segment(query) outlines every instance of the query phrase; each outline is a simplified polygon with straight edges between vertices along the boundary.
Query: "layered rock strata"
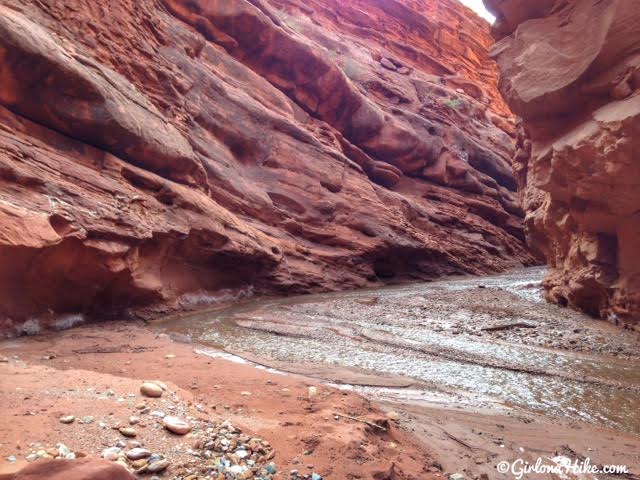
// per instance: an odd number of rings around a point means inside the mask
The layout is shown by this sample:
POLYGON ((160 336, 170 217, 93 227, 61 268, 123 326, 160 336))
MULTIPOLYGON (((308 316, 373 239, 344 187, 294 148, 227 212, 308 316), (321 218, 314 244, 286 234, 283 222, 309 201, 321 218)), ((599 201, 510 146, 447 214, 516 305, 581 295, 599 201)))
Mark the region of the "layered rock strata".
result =
POLYGON ((532 247, 546 257, 551 268, 545 282, 547 299, 620 324, 637 324, 640 318, 640 162, 638 158, 640 135, 640 0, 566 0, 531 2, 515 0, 484 0, 499 17, 493 31, 498 41, 493 50, 501 71, 500 88, 511 108, 522 119, 514 165, 526 213, 526 230, 532 247))
POLYGON ((511 115, 497 92, 497 70, 488 59, 489 26, 453 0, 428 1, 242 0, 227 1, 131 0, 98 3, 87 0, 0 0, 0 330, 11 333, 34 332, 47 323, 60 328, 91 318, 132 313, 159 314, 172 309, 189 308, 252 293, 278 294, 352 288, 453 274, 485 273, 535 261, 526 247, 511 164, 515 131, 511 115))

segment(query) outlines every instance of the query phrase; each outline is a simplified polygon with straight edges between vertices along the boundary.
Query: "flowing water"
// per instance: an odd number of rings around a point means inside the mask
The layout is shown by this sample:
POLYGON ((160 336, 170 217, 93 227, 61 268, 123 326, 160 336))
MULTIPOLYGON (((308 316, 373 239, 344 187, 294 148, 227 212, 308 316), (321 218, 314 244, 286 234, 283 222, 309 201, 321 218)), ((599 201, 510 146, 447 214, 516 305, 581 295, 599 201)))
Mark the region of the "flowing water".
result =
POLYGON ((348 388, 357 389, 370 396, 400 402, 439 404, 455 408, 482 408, 528 410, 559 417, 602 424, 640 434, 640 349, 637 335, 544 302, 540 291, 544 269, 532 268, 489 277, 455 278, 433 282, 355 291, 249 301, 226 308, 166 320, 160 326, 167 331, 190 335, 203 353, 228 352, 280 370, 307 373, 348 388))

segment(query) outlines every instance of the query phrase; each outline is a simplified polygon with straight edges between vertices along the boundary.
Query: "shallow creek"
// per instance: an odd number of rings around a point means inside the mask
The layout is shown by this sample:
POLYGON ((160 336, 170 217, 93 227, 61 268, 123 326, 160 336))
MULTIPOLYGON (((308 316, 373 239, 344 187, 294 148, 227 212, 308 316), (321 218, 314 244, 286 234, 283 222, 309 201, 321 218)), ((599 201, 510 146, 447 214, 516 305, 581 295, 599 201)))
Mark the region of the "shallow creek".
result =
POLYGON ((601 424, 640 434, 640 341, 637 334, 543 302, 541 290, 544 269, 532 267, 494 276, 454 278, 433 282, 355 291, 249 301, 226 308, 168 319, 156 325, 166 331, 190 336, 204 354, 218 355, 223 351, 275 369, 311 375, 343 388, 356 389, 372 397, 397 402, 435 404, 456 408, 529 410, 547 415, 601 424))

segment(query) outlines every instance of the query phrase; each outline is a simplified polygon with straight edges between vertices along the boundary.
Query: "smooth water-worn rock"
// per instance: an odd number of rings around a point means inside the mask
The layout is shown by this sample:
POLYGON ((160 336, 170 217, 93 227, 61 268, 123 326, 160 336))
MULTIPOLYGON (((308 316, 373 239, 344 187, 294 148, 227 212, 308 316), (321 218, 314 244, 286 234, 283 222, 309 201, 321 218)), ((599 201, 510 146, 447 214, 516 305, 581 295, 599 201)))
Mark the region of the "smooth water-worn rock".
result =
POLYGON ((114 5, 82 0, 0 0, 0 332, 36 334, 43 328, 65 328, 92 319, 128 313, 151 316, 261 293, 291 293, 373 286, 394 281, 433 278, 449 274, 493 272, 535 260, 526 248, 511 163, 515 131, 512 118, 497 90, 497 70, 486 54, 491 41, 488 24, 454 0, 359 0, 351 2, 328 0, 249 1, 123 0, 114 5))
POLYGON ((42 479, 53 480, 133 480, 136 478, 124 468, 114 463, 103 460, 85 458, 76 460, 64 460, 60 459, 52 460, 39 460, 31 464, 14 474, 0 475, 0 480, 38 480, 42 479))
POLYGON ((139 448, 134 448, 126 452, 126 457, 131 460, 139 460, 145 458, 150 457, 152 453, 151 451, 144 448, 140 448, 138 447, 139 448))
POLYGON ((188 422, 178 417, 172 416, 165 416, 163 419, 163 426, 169 431, 178 435, 185 435, 191 431, 192 427, 188 422))
POLYGON ((501 71, 500 88, 512 110, 524 120, 519 127, 514 165, 526 214, 525 224, 531 246, 546 257, 550 267, 545 283, 547 299, 620 324, 637 324, 640 320, 640 253, 637 247, 640 234, 640 163, 638 159, 640 134, 640 2, 636 0, 586 0, 526 2, 518 0, 484 0, 500 16, 493 33, 499 40, 493 50, 501 71))
POLYGON ((145 382, 140 386, 140 391, 143 396, 154 398, 158 398, 162 396, 164 390, 161 386, 154 382, 145 382))

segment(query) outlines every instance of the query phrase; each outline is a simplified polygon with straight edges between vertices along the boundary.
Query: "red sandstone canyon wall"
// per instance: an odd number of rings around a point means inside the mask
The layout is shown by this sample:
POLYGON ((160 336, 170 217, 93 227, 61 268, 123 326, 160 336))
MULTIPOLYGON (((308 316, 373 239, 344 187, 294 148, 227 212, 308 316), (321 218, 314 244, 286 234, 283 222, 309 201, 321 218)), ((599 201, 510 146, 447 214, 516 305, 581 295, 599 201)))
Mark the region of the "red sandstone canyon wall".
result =
POLYGON ((435 278, 441 275, 492 272, 535 261, 524 244, 523 219, 511 166, 515 130, 513 120, 497 89, 497 67, 488 59, 489 26, 454 0, 286 0, 120 0, 106 3, 86 0, 0 0, 0 329, 6 334, 36 331, 45 324, 61 327, 90 318, 140 313, 154 315, 254 293, 276 294, 373 286, 392 281, 435 278))
POLYGON ((551 269, 544 284, 548 299, 621 324, 637 324, 640 316, 640 0, 548 0, 537 2, 517 0, 484 0, 499 17, 493 30, 498 42, 492 50, 501 70, 500 88, 511 108, 523 120, 518 132, 518 145, 514 165, 526 212, 526 229, 532 247, 546 256, 551 269))

